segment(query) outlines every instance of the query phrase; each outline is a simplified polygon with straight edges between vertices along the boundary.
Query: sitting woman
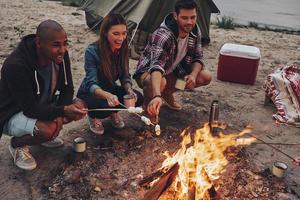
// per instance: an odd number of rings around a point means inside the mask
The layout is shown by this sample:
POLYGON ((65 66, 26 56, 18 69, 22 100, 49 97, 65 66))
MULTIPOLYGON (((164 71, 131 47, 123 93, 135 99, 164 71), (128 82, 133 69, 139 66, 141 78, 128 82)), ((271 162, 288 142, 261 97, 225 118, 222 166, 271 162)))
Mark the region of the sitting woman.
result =
MULTIPOLYGON (((132 84, 129 72, 129 66, 127 32, 128 30, 125 19, 119 14, 110 14, 103 19, 100 27, 99 40, 89 45, 86 50, 85 55, 85 62, 84 66, 86 75, 82 82, 77 95, 80 99, 84 100, 88 108, 88 109, 111 108, 122 108, 119 102, 123 103, 123 96, 127 94, 135 98, 136 106, 141 106, 143 99, 142 94, 132 88, 132 84), (116 80, 120 80, 121 86, 117 85, 116 80)), ((88 113, 89 126, 91 131, 96 134, 104 134, 104 128, 101 120, 109 116, 111 118, 113 127, 118 128, 123 128, 125 124, 124 123, 118 112, 104 111, 95 111, 88 113)))

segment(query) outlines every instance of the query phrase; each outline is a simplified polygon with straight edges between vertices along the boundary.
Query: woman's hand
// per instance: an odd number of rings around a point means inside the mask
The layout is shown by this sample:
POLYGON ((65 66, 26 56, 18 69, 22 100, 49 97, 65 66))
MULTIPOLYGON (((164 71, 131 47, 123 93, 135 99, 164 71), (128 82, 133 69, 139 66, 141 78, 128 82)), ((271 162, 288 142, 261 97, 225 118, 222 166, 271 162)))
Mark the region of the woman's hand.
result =
POLYGON ((106 99, 108 103, 109 108, 110 107, 115 107, 119 105, 120 103, 117 96, 108 92, 107 93, 105 96, 106 99))
POLYGON ((128 95, 129 95, 133 97, 134 97, 136 103, 137 101, 137 95, 131 87, 130 88, 129 87, 127 91, 128 95))

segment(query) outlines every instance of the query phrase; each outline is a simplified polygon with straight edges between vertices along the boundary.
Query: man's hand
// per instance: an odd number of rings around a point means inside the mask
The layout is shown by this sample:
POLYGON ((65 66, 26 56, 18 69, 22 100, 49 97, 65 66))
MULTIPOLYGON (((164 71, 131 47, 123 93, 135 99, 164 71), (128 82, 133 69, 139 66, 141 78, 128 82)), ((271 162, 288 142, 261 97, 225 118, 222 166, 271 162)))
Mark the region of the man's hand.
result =
POLYGON ((149 103, 147 109, 148 114, 151 116, 158 116, 160 110, 160 106, 161 108, 163 101, 162 103, 162 98, 160 97, 156 97, 152 99, 149 103))
POLYGON ((186 84, 185 88, 188 89, 194 89, 194 88, 196 84, 196 77, 190 74, 188 76, 187 74, 184 78, 186 82, 186 84))
POLYGON ((300 157, 295 157, 293 163, 298 166, 300 166, 300 157))
POLYGON ((84 111, 81 106, 80 106, 75 103, 76 104, 67 105, 69 106, 64 106, 64 114, 67 119, 72 121, 74 120, 78 120, 80 119, 87 114, 87 111, 84 111))
POLYGON ((59 134, 61 129, 62 129, 64 122, 64 118, 63 117, 59 117, 55 119, 54 122, 55 122, 57 126, 54 134, 53 135, 52 139, 56 138, 59 134))
POLYGON ((110 107, 115 107, 119 105, 120 103, 117 96, 108 92, 107 92, 105 96, 106 101, 107 100, 109 108, 110 107))

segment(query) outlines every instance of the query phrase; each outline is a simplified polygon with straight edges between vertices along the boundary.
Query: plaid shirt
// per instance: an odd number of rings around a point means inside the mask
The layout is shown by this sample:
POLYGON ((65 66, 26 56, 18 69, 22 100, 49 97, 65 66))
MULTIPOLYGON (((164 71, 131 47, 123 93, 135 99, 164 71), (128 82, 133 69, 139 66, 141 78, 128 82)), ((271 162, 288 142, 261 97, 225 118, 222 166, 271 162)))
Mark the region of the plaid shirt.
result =
POLYGON ((167 16, 165 21, 151 36, 138 62, 136 71, 133 78, 135 78, 145 72, 160 71, 165 75, 172 73, 176 68, 180 71, 182 70, 187 71, 191 70, 191 63, 198 62, 204 65, 202 60, 203 56, 203 51, 201 45, 201 33, 199 27, 196 25, 193 30, 189 34, 187 49, 187 53, 178 66, 172 67, 177 55, 177 48, 178 26, 172 16, 172 15, 167 16), (166 22, 167 19, 171 20, 171 24, 166 22))

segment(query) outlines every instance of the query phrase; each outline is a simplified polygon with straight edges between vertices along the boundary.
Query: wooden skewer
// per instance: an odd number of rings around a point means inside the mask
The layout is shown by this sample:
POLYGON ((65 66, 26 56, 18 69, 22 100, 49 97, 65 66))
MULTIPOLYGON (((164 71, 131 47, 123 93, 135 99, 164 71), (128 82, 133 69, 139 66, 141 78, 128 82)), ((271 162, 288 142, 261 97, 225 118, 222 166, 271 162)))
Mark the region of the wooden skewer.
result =
POLYGON ((300 144, 296 143, 273 143, 265 142, 267 143, 260 142, 262 143, 253 143, 256 144, 265 144, 278 145, 300 145, 300 144))
POLYGON ((83 110, 88 112, 99 111, 122 111, 127 109, 121 108, 102 108, 100 109, 83 109, 83 110))
POLYGON ((282 151, 276 147, 268 143, 261 139, 250 133, 246 133, 253 137, 265 144, 269 146, 277 151, 281 153, 292 160, 292 161, 296 162, 296 159, 291 156, 288 154, 282 151))
MULTIPOLYGON (((128 109, 124 104, 120 103, 118 104, 127 109, 128 109)), ((141 117, 143 116, 137 113, 132 113, 135 114, 139 117, 141 117)), ((150 124, 150 125, 154 126, 156 125, 151 122, 150 123, 150 124)))

